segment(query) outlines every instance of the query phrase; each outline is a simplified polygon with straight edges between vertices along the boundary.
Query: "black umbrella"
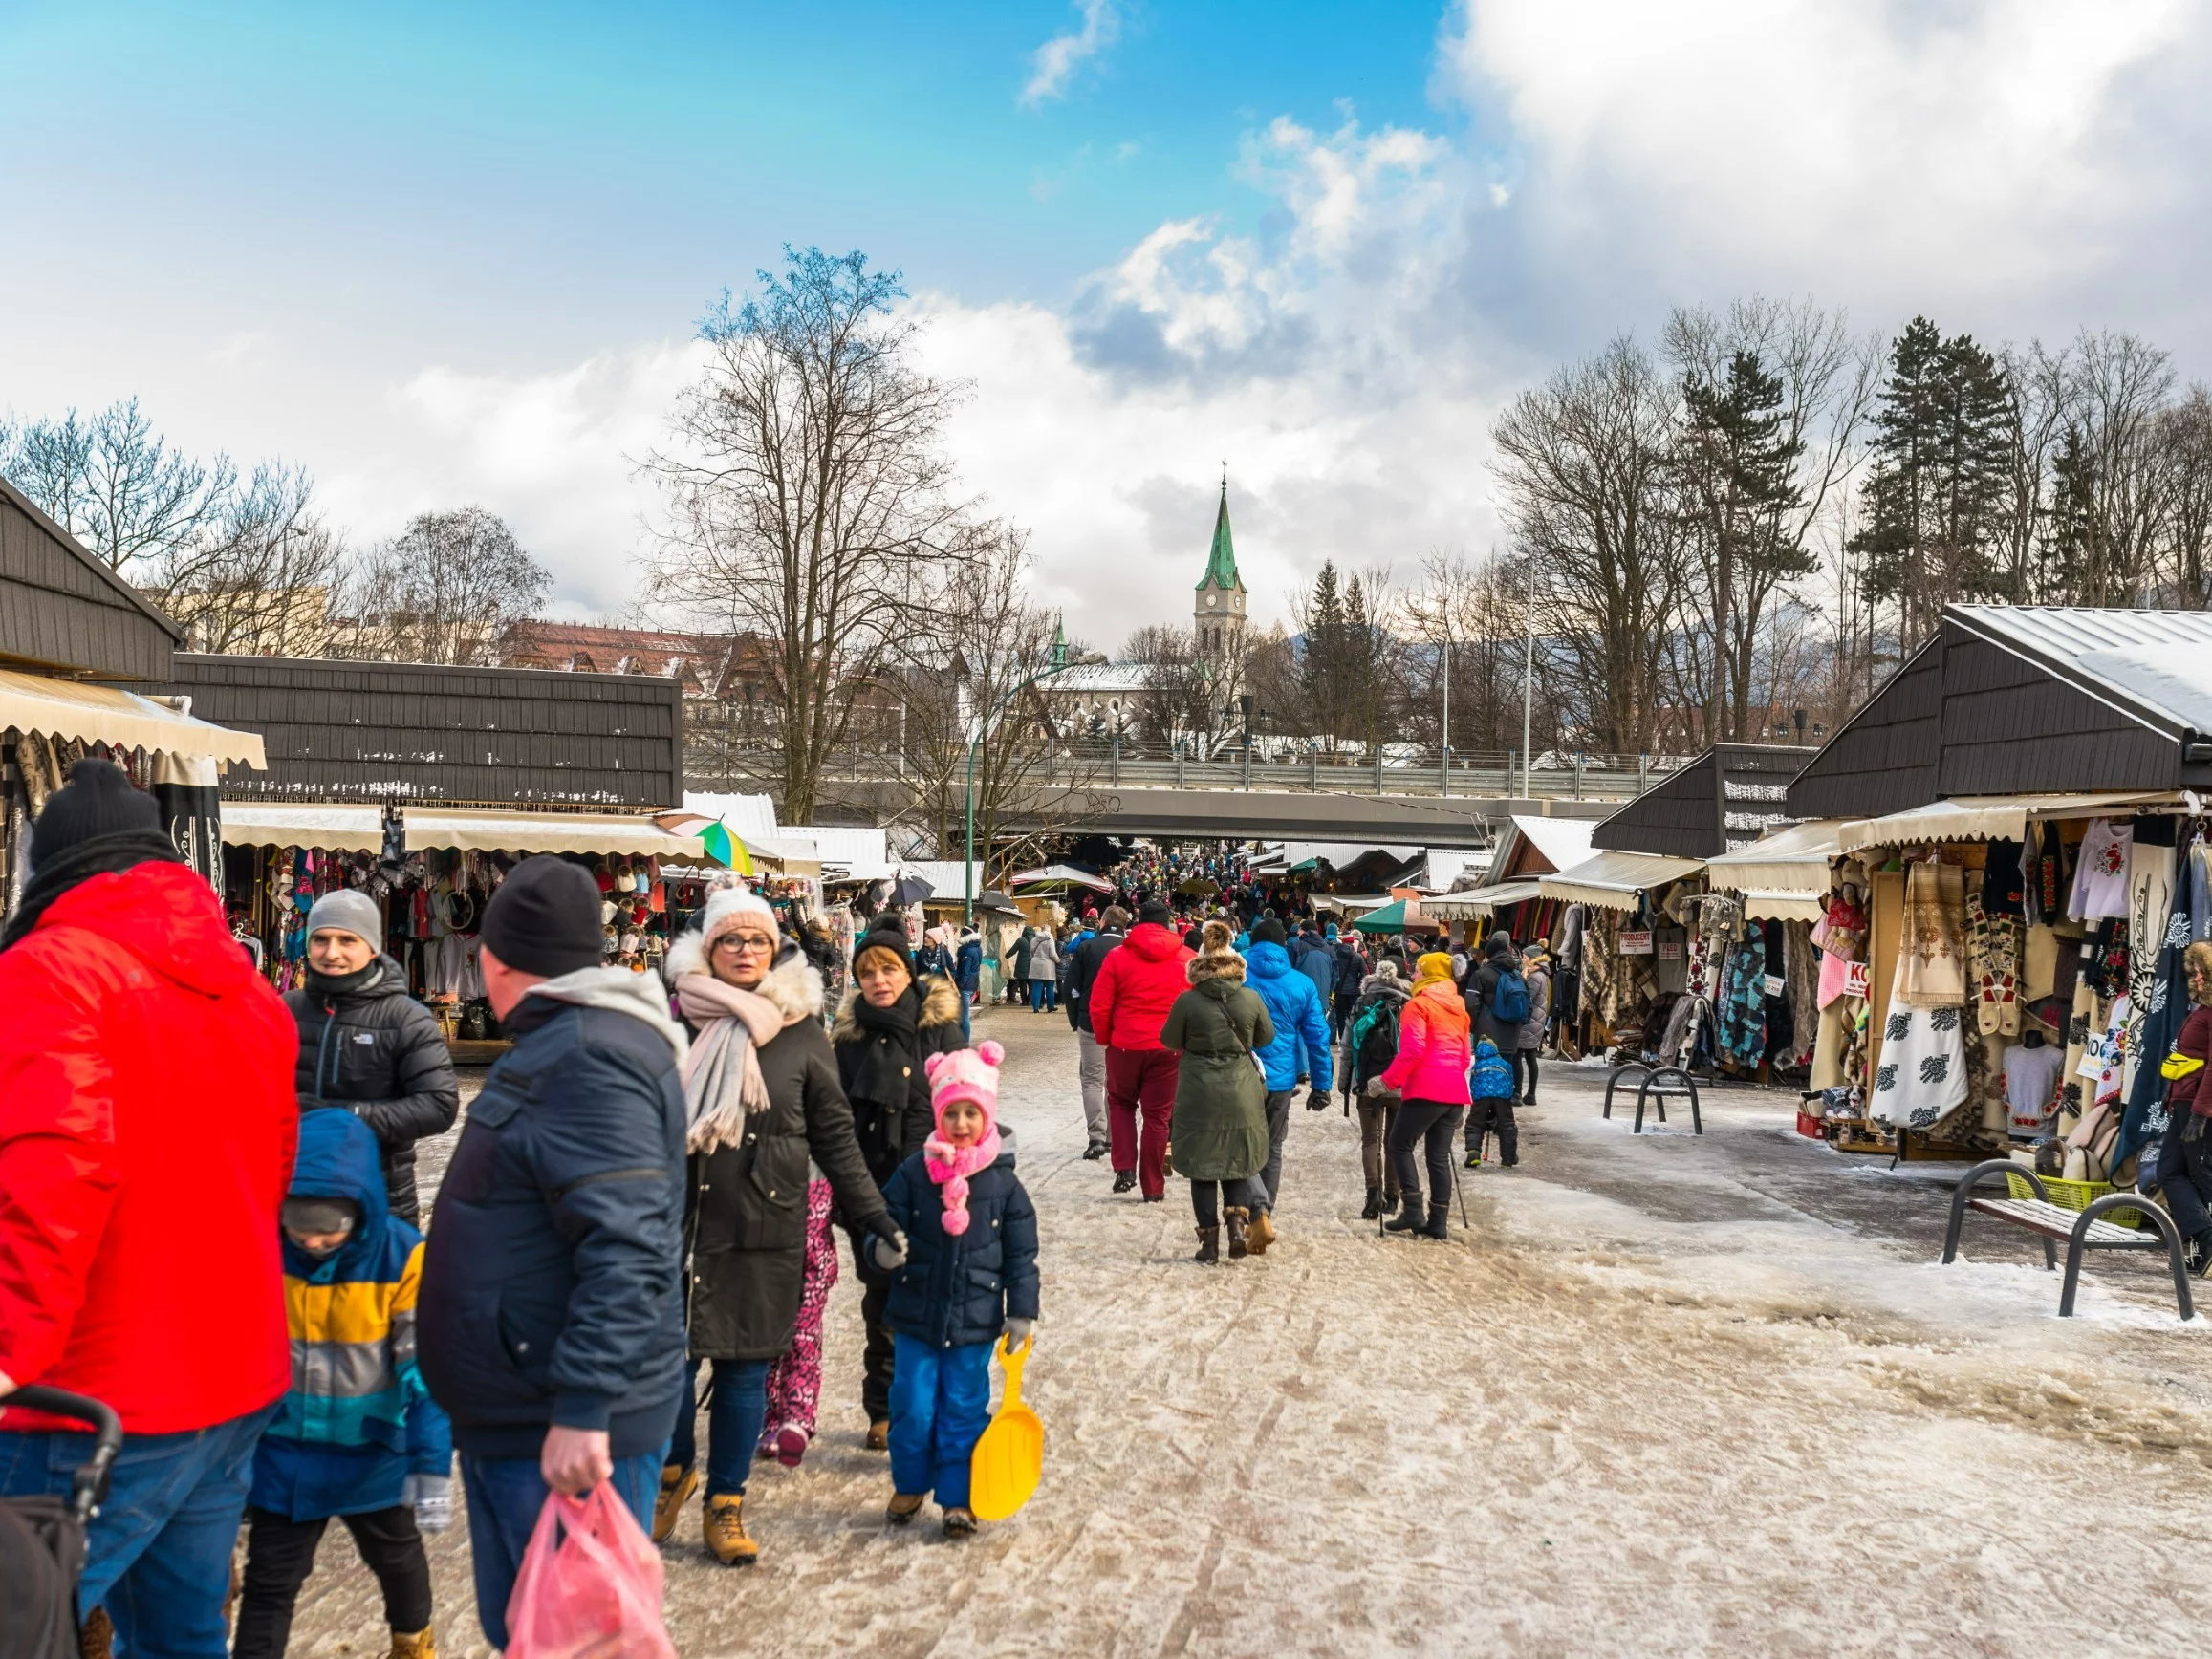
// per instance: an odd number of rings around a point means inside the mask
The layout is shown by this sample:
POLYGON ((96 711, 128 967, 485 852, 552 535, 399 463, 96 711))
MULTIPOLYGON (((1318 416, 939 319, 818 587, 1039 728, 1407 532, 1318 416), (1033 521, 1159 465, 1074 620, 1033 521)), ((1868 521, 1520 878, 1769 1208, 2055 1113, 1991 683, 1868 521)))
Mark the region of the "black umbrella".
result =
POLYGON ((931 883, 917 876, 906 876, 899 879, 893 885, 887 903, 894 907, 902 907, 922 902, 934 894, 935 889, 931 883))

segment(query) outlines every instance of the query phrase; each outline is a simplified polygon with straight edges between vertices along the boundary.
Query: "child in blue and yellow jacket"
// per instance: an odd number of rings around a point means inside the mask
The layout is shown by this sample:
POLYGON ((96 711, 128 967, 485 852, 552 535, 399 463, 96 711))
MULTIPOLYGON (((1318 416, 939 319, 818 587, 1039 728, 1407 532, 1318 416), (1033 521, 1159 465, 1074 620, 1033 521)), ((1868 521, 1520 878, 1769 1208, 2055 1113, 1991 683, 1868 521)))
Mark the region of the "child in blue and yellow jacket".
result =
POLYGON ((1505 1056, 1487 1036, 1478 1041, 1470 1075, 1470 1109, 1465 1128, 1466 1168, 1475 1169, 1482 1165, 1485 1134, 1495 1132, 1500 1165, 1510 1169, 1518 1163, 1517 1126, 1515 1119, 1516 1075, 1512 1060, 1505 1056))
POLYGON ((388 1213, 377 1136, 362 1121, 339 1107, 303 1113, 293 1179, 282 1210, 284 1278, 293 1377, 256 1450, 249 1505, 249 1554, 241 1590, 233 1659, 276 1659, 285 1652, 293 1608, 330 1519, 341 1518, 381 1586, 394 1659, 434 1659, 430 1577, 419 1525, 436 1531, 450 1521, 451 1427, 422 1383, 416 1363, 415 1311, 423 1256, 422 1236, 388 1213))

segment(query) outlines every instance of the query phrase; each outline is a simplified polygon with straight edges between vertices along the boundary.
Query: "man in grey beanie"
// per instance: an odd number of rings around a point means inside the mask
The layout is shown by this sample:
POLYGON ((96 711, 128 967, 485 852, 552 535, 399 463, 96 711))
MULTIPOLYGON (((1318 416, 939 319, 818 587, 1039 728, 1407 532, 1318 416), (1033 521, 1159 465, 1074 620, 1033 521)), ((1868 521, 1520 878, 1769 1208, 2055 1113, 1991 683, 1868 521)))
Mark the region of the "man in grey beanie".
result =
POLYGON ((320 896, 309 912, 307 970, 301 984, 284 997, 300 1035, 293 1085, 301 1111, 336 1107, 358 1115, 378 1136, 391 1214, 419 1226, 420 1207, 415 1179, 415 1144, 450 1130, 458 1113, 459 1090, 454 1067, 436 1018, 407 994, 405 975, 397 962, 380 952, 384 923, 378 901, 359 890, 340 889, 320 896))

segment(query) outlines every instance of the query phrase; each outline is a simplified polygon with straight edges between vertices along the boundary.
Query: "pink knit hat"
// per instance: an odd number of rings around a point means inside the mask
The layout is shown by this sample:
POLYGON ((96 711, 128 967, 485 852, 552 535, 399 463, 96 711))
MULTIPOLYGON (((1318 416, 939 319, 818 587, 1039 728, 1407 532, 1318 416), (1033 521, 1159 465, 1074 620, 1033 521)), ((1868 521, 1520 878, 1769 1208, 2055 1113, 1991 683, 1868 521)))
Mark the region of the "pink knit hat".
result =
POLYGON ((929 1055, 925 1062, 937 1129, 923 1148, 925 1170, 941 1191, 943 1228, 948 1236, 958 1238, 968 1229, 968 1176, 990 1167, 1002 1148, 996 1125, 998 1068, 1006 1054, 1001 1044, 987 1039, 974 1048, 929 1055), (976 1145, 956 1150, 943 1138, 943 1120, 947 1108, 956 1103, 971 1104, 983 1112, 986 1127, 976 1145))

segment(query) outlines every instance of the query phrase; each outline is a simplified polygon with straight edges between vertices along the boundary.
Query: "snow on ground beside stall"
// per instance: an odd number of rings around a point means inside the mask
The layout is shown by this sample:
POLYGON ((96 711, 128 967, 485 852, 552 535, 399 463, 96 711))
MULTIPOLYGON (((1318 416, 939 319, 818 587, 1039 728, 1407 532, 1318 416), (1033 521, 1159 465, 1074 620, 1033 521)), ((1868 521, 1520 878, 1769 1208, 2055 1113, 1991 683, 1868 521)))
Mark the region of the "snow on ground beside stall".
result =
MULTIPOLYGON (((1524 1168, 1465 1176, 1474 1237, 1441 1245, 1380 1239, 1358 1219, 1357 1128, 1337 1111, 1293 1113, 1277 1248, 1262 1260, 1197 1268, 1184 1188, 1158 1207, 1110 1196, 1104 1165, 1082 1162, 1073 1041, 1063 1019, 992 1011, 986 1028, 1010 1047, 1002 1099, 1043 1224, 1044 1311, 1027 1388, 1049 1431, 1045 1485, 1024 1514, 962 1545, 881 1527, 886 1460, 859 1447, 857 1289, 847 1275, 833 1296, 822 1437, 797 1473, 761 1466, 747 1508, 766 1557, 751 1572, 720 1569, 699 1554, 696 1509, 667 1550, 669 1624, 684 1655, 1295 1654, 2106 1653, 2191 1641, 2212 1612, 2198 1564, 2212 1412, 2200 1333, 2158 1315, 2158 1274, 2102 1256, 2084 1271, 2083 1318, 2056 1320, 2057 1282, 1991 1227, 1967 1233, 1972 1262, 1935 1268, 1947 1190, 1941 1174, 1886 1175, 1785 1132, 1793 1100, 1779 1092, 1717 1092, 1702 1137, 1600 1122, 1590 1068, 1546 1066, 1542 1107, 1524 1110, 1524 1168)), ((302 1605, 293 1652, 332 1656, 375 1641, 374 1585, 336 1535, 302 1605)), ((432 1544, 445 1650, 483 1652, 467 1608, 465 1525, 432 1544)))

